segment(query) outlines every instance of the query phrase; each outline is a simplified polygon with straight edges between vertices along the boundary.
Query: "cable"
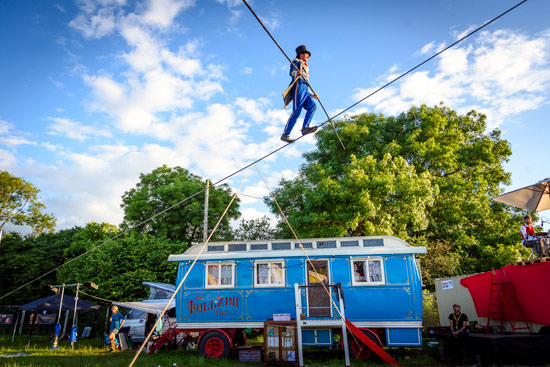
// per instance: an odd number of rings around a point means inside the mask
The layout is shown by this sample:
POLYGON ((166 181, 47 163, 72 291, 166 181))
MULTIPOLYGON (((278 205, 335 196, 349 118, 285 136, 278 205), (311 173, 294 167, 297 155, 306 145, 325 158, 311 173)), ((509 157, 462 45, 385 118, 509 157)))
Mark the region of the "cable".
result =
POLYGON ((256 199, 261 200, 263 200, 263 197, 258 197, 250 195, 240 193, 239 196, 243 196, 256 199))
MULTIPOLYGON (((68 261, 11 291, 1 296, 0 300, 14 293, 30 284, 59 269, 79 258, 117 238, 138 227, 146 223, 173 208, 182 204, 207 190, 203 189, 145 220, 129 228, 117 235, 107 240, 87 251, 68 261)), ((524 0, 511 8, 469 33, 452 44, 399 76, 378 89, 332 117, 335 118, 339 116, 388 86, 419 67, 442 53, 480 30, 521 5, 528 0, 524 0)), ((214 186, 219 184, 234 176, 261 161, 278 152, 292 143, 288 143, 267 154, 253 162, 232 173, 212 184, 214 186)), ((332 120, 330 118, 320 125, 321 127, 332 120)), ((306 135, 302 135, 294 140, 297 141, 306 135)))
MULTIPOLYGON (((297 72, 300 72, 295 64, 290 59, 285 52, 274 38, 254 11, 246 1, 247 0, 242 0, 269 36, 277 46, 297 72)), ((310 88, 314 95, 316 95, 320 105, 325 113, 329 121, 341 144, 344 150, 346 149, 331 118, 329 116, 320 99, 310 84, 309 81, 304 78, 302 78, 307 84, 309 88, 310 88)))

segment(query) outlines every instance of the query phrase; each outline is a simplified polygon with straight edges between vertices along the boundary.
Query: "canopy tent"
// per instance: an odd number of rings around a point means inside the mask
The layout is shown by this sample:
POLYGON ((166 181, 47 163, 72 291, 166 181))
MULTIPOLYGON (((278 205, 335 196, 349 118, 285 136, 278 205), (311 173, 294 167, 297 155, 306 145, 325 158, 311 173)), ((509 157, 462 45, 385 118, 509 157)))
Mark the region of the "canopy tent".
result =
MULTIPOLYGON (((60 306, 61 298, 61 294, 57 294, 50 296, 41 298, 30 302, 21 306, 19 306, 19 310, 30 311, 58 311, 60 306)), ((78 298, 77 311, 84 310, 96 310, 100 308, 100 306, 83 300, 78 298)), ((62 305, 62 310, 69 310, 73 311, 75 306, 75 298, 68 295, 64 295, 62 305)))
MULTIPOLYGON (((132 309, 136 309, 142 311, 153 314, 161 313, 164 309, 168 303, 168 300, 148 300, 140 302, 113 302, 113 304, 118 306, 132 309)), ((168 310, 175 308, 175 300, 172 300, 168 308, 168 310)))
POLYGON ((497 196, 492 199, 506 204, 536 212, 542 211, 550 208, 550 178, 546 178, 532 185, 497 196))
MULTIPOLYGON (((29 347, 36 319, 39 312, 43 311, 58 312, 61 306, 62 311, 75 311, 75 297, 67 295, 57 294, 51 296, 43 297, 18 307, 20 311, 34 311, 34 316, 31 322, 31 327, 29 333, 29 338, 27 344, 29 347)), ((77 298, 77 304, 76 311, 98 310, 100 306, 77 298)), ((60 313, 58 317, 57 323, 60 324, 60 313)))

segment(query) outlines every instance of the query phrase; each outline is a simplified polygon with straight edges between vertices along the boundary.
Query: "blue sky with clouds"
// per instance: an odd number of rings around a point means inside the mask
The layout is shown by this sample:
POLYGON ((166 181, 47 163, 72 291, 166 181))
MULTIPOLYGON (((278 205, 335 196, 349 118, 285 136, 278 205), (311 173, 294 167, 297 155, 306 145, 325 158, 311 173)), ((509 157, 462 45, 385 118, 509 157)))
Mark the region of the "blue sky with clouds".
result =
MULTIPOLYGON (((121 195, 136 185, 140 173, 146 173, 161 165, 181 166, 214 182, 280 146, 279 138, 290 111, 283 109, 281 95, 289 81, 287 61, 239 0, 83 0, 43 1, 23 0, 0 3, 0 168, 36 184, 49 211, 57 217, 59 229, 101 221, 117 224, 122 220, 121 195)), ((504 190, 519 188, 550 176, 547 145, 549 124, 550 60, 550 1, 531 0, 388 88, 357 106, 352 112, 373 111, 396 115, 413 105, 445 103, 461 112, 475 109, 488 115, 489 128, 500 128, 512 145, 513 155, 506 167, 512 174, 512 185, 504 190)), ((255 1, 250 3, 291 58, 297 45, 306 44, 313 54, 310 60, 311 82, 330 114, 335 114, 460 37, 519 2, 509 0, 337 1, 255 1)), ((313 148, 312 136, 286 148, 260 165, 261 171, 273 187, 281 176, 293 177, 302 162, 301 154, 313 148)), ((267 213, 267 209, 258 198, 268 193, 256 173, 252 171, 245 186, 241 209, 246 220, 267 213)), ((318 108, 314 122, 324 122, 322 110, 318 108)), ((228 183, 238 188, 243 174, 228 183)))

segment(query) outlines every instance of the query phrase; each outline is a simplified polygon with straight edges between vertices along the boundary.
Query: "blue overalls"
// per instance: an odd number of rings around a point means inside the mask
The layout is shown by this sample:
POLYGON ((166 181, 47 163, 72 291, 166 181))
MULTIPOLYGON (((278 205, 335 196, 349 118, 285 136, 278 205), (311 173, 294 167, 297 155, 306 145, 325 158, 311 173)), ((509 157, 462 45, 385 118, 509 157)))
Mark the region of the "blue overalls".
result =
MULTIPOLYGON (((317 107, 311 94, 308 90, 308 85, 303 78, 304 77, 308 78, 309 75, 307 65, 302 61, 296 58, 293 63, 304 75, 297 80, 292 91, 293 106, 293 110, 285 126, 284 132, 285 136, 290 134, 303 108, 307 111, 304 120, 302 128, 309 127, 310 122, 317 107)), ((291 85, 294 80, 294 77, 296 70, 291 64, 289 73, 293 79, 291 85)))

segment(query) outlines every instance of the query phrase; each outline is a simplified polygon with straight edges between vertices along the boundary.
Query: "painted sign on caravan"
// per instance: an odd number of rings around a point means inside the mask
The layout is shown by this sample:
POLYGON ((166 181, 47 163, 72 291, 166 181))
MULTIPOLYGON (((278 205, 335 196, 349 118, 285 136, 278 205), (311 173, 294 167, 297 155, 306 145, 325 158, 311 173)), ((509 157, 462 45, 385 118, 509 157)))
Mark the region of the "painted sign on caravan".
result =
POLYGON ((212 295, 197 295, 187 300, 187 309, 189 317, 195 317, 203 314, 207 317, 233 317, 237 315, 242 304, 242 300, 239 296, 219 295, 214 294, 212 295))

